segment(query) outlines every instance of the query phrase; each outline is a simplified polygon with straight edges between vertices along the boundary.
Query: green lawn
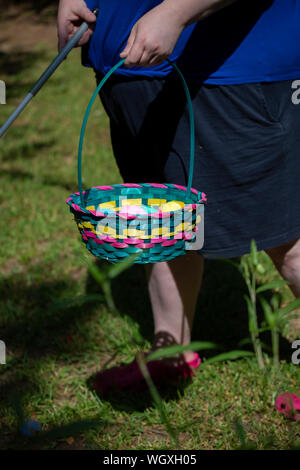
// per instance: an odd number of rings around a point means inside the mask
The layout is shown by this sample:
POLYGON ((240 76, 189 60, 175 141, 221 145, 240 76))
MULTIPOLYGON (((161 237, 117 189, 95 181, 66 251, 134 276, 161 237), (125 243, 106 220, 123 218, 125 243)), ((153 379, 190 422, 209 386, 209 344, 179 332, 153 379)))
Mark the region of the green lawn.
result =
MULTIPOLYGON (((0 181, 1 229, 0 260, 0 336, 7 344, 7 365, 0 365, 0 448, 85 449, 171 449, 175 447, 166 431, 150 395, 113 397, 108 400, 101 400, 89 387, 89 378, 101 368, 132 360, 137 351, 149 347, 152 336, 152 320, 143 267, 135 265, 115 280, 112 285, 114 297, 119 313, 111 313, 104 303, 81 297, 99 292, 99 287, 87 269, 86 258, 92 259, 79 239, 78 232, 64 199, 77 190, 76 171, 76 152, 83 112, 96 85, 92 71, 80 67, 80 51, 75 49, 1 141, 0 156, 1 168, 0 181), (53 430, 52 434, 28 437, 19 432, 19 419, 32 419, 38 421, 45 432, 53 430)), ((281 341, 282 360, 277 371, 269 364, 265 373, 260 372, 253 358, 210 365, 204 362, 192 383, 179 390, 170 389, 161 391, 167 415, 178 434, 182 449, 234 449, 245 443, 261 449, 266 448, 287 449, 300 445, 300 423, 286 420, 272 409, 277 393, 300 389, 300 368, 291 363, 291 348, 286 339, 281 341)), ((228 350, 237 349, 240 341, 249 336, 246 304, 243 298, 246 288, 239 274, 230 266, 220 261, 207 261, 202 291, 197 308, 193 340, 212 341, 223 345, 228 350)), ((111 149, 107 118, 99 102, 94 108, 89 121, 84 156, 84 183, 87 187, 121 182, 111 149)), ((0 107, 1 124, 28 91, 55 53, 45 44, 40 44, 34 51, 0 55, 0 66, 7 74, 0 77, 7 82, 7 104, 0 107)), ((278 277, 268 257, 259 254, 267 273, 259 281, 266 282, 278 277)), ((286 302, 293 298, 285 287, 282 291, 286 302)), ((216 352, 204 351, 202 357, 211 357, 216 352)), ((286 336, 291 335, 287 324, 286 336)), ((264 338, 268 343, 269 333, 264 338)))

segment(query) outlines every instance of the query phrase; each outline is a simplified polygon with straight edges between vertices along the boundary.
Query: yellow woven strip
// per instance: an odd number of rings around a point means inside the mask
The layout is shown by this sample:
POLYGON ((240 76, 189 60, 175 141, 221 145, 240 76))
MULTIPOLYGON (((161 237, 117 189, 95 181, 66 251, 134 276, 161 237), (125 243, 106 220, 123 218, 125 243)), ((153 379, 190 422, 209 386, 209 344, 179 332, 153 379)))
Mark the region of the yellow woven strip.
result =
POLYGON ((141 238, 146 238, 146 234, 144 230, 141 230, 133 228, 127 228, 123 230, 123 236, 124 238, 128 238, 131 237, 140 239, 141 238))
POLYGON ((164 203, 166 203, 166 199, 161 199, 149 198, 148 201, 148 205, 151 206, 158 206, 164 203))
POLYGON ((82 222, 83 227, 91 230, 92 231, 94 230, 94 226, 89 222, 82 222))
POLYGON ((115 208, 116 204, 116 201, 107 201, 109 202, 101 203, 98 205, 98 210, 105 209, 111 209, 115 208))
POLYGON ((111 237, 115 238, 117 234, 115 229, 112 229, 114 228, 108 226, 104 226, 98 225, 97 230, 97 232, 96 232, 98 236, 101 235, 111 236, 111 237))

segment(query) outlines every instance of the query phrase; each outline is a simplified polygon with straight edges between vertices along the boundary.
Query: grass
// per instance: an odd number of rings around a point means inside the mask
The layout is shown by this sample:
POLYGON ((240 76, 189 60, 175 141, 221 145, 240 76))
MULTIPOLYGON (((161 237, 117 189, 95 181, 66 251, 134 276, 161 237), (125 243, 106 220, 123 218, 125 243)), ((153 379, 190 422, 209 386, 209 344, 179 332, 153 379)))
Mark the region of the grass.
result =
MULTIPOLYGON (((90 377, 103 367, 131 361, 137 352, 150 346, 153 326, 143 267, 135 266, 112 281, 112 294, 119 313, 109 310, 103 301, 96 299, 100 288, 87 268, 86 259, 95 262, 80 242, 75 224, 64 201, 77 188, 76 173, 76 152, 83 111, 95 87, 93 72, 80 66, 79 50, 74 50, 1 141, 0 156, 1 168, 0 183, 1 226, 0 337, 7 345, 7 365, 0 365, 0 448, 86 449, 173 449, 174 445, 165 429, 151 395, 114 397, 104 401, 92 392, 89 385, 90 377), (20 409, 26 419, 33 419, 42 425, 42 433, 28 438, 19 431, 20 409)), ((271 362, 264 373, 259 370, 254 358, 211 364, 204 362, 192 383, 183 388, 162 390, 164 410, 184 449, 235 449, 244 444, 261 449, 271 448, 280 449, 294 448, 300 445, 299 423, 286 420, 273 410, 274 397, 280 392, 297 390, 300 386, 300 368, 291 364, 292 350, 287 340, 281 339, 281 360, 278 370, 271 369, 271 362)), ((226 351, 240 348, 238 343, 249 336, 246 304, 243 297, 248 289, 234 268, 219 261, 207 261, 202 292, 197 305, 193 341, 209 341, 223 345, 226 351)), ((100 103, 93 110, 89 121, 84 152, 84 183, 87 187, 121 182, 111 149, 107 118, 100 103)), ((29 53, 16 49, 10 57, 0 56, 5 74, 0 77, 7 82, 7 105, 1 107, 1 122, 5 120, 55 54, 54 45, 41 44, 29 53)), ((266 270, 259 280, 262 284, 278 278, 270 260, 260 252, 259 257, 266 270)), ((281 292, 288 303, 292 298, 289 289, 283 286, 281 292)), ((203 351, 202 357, 210 359, 216 351, 203 351)), ((291 335, 287 323, 286 336, 291 335)))

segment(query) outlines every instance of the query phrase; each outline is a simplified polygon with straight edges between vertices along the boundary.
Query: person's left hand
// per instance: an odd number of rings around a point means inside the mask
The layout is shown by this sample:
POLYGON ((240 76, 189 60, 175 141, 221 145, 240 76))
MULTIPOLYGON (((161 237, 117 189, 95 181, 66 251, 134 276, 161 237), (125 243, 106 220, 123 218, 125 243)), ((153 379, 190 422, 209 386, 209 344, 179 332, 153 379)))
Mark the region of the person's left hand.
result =
POLYGON ((126 66, 154 66, 159 64, 165 60, 172 52, 181 33, 184 27, 181 23, 175 12, 171 11, 162 4, 161 4, 148 12, 138 20, 133 27, 129 36, 127 44, 125 48, 120 55, 121 58, 126 58, 125 63, 126 66))

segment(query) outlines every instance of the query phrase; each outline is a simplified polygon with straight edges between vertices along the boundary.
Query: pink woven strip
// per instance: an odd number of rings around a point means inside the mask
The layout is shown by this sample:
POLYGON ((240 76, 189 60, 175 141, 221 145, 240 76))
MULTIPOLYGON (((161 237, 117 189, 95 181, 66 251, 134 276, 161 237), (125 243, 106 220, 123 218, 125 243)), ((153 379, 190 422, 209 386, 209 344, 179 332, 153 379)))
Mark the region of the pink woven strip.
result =
POLYGON ((159 209, 158 211, 153 213, 149 214, 152 218, 157 218, 162 219, 167 218, 169 217, 171 212, 172 212, 174 211, 164 212, 163 212, 159 209))
POLYGON ((125 183, 121 184, 122 186, 127 187, 138 188, 142 187, 141 185, 134 183, 125 183))
POLYGON ((126 243, 118 242, 114 242, 116 243, 112 243, 111 246, 117 248, 124 249, 122 248, 127 248, 128 246, 128 244, 126 243))
POLYGON ((97 217, 104 217, 107 215, 105 214, 104 213, 100 211, 96 211, 90 210, 90 213, 96 216, 97 217))
MULTIPOLYGON (((80 192, 77 192, 73 194, 79 196, 80 194, 80 192)), ((84 194, 88 191, 83 191, 83 195, 84 194)))
POLYGON ((84 212, 78 205, 74 204, 72 204, 73 209, 79 212, 85 213, 84 212))
POLYGON ((157 211, 150 214, 151 218, 158 219, 158 218, 162 218, 162 213, 160 209, 157 210, 157 211))
POLYGON ((162 243, 162 246, 171 246, 177 243, 177 240, 173 240, 175 239, 171 240, 168 240, 162 243))
POLYGON ((184 210, 191 210, 196 209, 196 204, 191 204, 184 206, 184 210))
POLYGON ((177 234, 173 237, 175 238, 173 239, 180 240, 184 238, 184 233, 182 232, 177 234))
POLYGON ((124 242, 128 244, 132 244, 132 245, 140 243, 142 241, 139 239, 130 239, 126 238, 128 239, 124 239, 124 242))
POLYGON ((85 235, 90 238, 97 238, 96 234, 95 234, 92 232, 88 231, 84 231, 85 235))
POLYGON ((202 201, 207 202, 207 197, 205 193, 202 193, 202 199, 200 200, 204 200, 202 201))
POLYGON ((116 242, 116 239, 108 236, 102 235, 101 234, 99 238, 104 241, 107 242, 112 243, 116 242))
POLYGON ((177 188, 182 190, 187 191, 187 188, 183 186, 175 184, 172 185, 177 188))
POLYGON ((169 187, 163 184, 155 183, 146 183, 154 187, 161 188, 167 188, 169 187))
POLYGON ((138 248, 145 249, 151 248, 155 246, 153 243, 141 243, 135 246, 138 248))
POLYGON ((151 239, 151 243, 160 243, 168 240, 168 238, 166 237, 159 237, 151 239))
POLYGON ((95 243, 99 244, 103 244, 106 242, 103 240, 101 240, 97 238, 93 240, 95 243))
POLYGON ((136 219, 137 217, 137 216, 130 214, 126 213, 116 212, 115 214, 121 218, 125 220, 129 220, 136 219))
POLYGON ((88 239, 88 237, 83 233, 81 233, 83 240, 87 241, 88 239))
POLYGON ((102 186, 95 187, 96 189, 107 190, 114 189, 114 187, 112 186, 104 186, 106 185, 102 186))
POLYGON ((192 192, 197 195, 198 193, 198 191, 196 189, 192 188, 191 187, 191 192, 192 192))

